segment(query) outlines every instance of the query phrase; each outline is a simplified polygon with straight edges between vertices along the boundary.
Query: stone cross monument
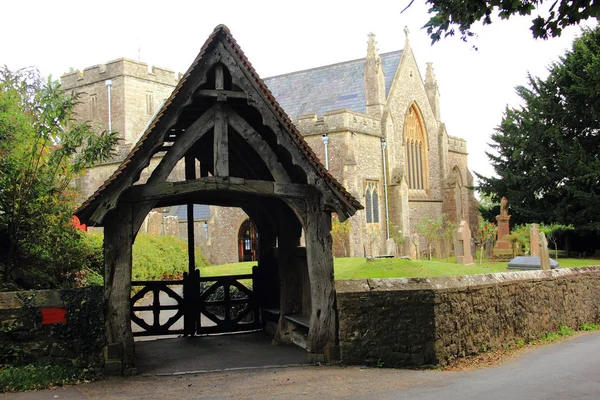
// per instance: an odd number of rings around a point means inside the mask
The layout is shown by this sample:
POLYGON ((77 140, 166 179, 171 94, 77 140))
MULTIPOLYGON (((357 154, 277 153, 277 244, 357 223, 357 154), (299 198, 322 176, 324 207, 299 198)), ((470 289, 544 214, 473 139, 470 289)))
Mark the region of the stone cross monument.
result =
POLYGON ((500 205, 500 214, 496 218, 498 226, 497 235, 498 239, 494 247, 493 251, 493 255, 496 257, 506 258, 507 257, 511 257, 513 252, 511 242, 504 237, 510 233, 509 224, 510 216, 508 213, 508 199, 503 196, 500 205))

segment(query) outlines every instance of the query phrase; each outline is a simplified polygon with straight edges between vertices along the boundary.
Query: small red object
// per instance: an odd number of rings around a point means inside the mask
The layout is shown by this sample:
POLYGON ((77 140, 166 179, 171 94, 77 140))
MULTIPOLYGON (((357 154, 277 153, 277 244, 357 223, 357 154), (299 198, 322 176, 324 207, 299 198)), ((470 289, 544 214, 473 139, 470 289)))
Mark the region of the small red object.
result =
POLYGON ((42 320, 41 325, 53 324, 59 324, 67 322, 66 317, 66 309, 61 308, 49 307, 44 307, 46 308, 41 308, 42 320))

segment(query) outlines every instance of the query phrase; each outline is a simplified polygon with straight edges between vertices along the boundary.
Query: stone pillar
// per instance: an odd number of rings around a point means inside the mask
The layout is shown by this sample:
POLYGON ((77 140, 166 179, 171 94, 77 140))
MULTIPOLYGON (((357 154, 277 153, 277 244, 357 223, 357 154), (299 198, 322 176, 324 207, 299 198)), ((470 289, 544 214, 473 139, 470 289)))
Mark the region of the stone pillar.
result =
POLYGON ((530 229, 530 255, 533 257, 539 257, 540 255, 540 250, 539 245, 540 247, 539 236, 539 225, 537 224, 531 224, 530 229))

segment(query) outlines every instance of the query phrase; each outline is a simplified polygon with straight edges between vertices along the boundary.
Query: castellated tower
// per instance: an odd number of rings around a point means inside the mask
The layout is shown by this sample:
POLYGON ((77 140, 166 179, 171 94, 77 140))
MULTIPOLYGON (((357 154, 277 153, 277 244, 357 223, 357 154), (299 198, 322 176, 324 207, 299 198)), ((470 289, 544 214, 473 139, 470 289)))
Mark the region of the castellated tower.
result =
POLYGON ((125 58, 121 58, 110 62, 86 68, 82 71, 77 71, 66 74, 61 77, 62 86, 67 92, 71 91, 79 97, 80 104, 76 110, 76 119, 90 121, 97 128, 101 130, 108 130, 110 124, 112 131, 118 132, 121 140, 121 145, 130 149, 156 111, 171 93, 180 79, 180 74, 167 69, 155 67, 150 67, 145 63, 125 58), (109 108, 109 91, 111 99, 109 108))
POLYGON ((69 72, 61 77, 61 83, 64 90, 77 96, 80 103, 75 110, 75 118, 79 121, 88 121, 96 130, 117 132, 120 139, 116 156, 113 160, 89 170, 85 176, 77 180, 76 184, 83 198, 87 198, 107 179, 118 166, 120 161, 127 155, 154 115, 171 93, 180 79, 180 74, 167 69, 152 67, 145 63, 125 58, 121 58, 116 60, 86 68, 82 71, 69 72))

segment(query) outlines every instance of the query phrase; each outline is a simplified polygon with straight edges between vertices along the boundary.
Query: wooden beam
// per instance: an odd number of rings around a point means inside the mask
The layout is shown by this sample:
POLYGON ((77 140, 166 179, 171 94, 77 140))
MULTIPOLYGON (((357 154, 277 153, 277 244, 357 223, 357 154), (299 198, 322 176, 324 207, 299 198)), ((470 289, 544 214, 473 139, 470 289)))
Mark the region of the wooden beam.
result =
POLYGON ((303 198, 308 198, 315 199, 318 193, 314 187, 308 185, 288 183, 280 183, 271 181, 251 180, 233 177, 201 177, 203 178, 188 181, 178 182, 161 182, 153 184, 134 185, 125 191, 121 197, 121 201, 134 202, 161 201, 167 201, 171 198, 182 198, 186 196, 191 196, 205 192, 231 192, 246 193, 259 196, 277 197, 298 199, 303 198))
POLYGON ((214 106, 208 110, 186 129, 171 147, 165 155, 148 180, 149 183, 153 183, 166 180, 169 175, 177 163, 185 154, 208 130, 214 126, 215 120, 215 108, 214 106))
POLYGON ((226 90, 215 90, 207 89, 205 90, 200 90, 195 93, 195 97, 202 97, 217 98, 218 101, 226 101, 230 98, 241 99, 247 99, 245 92, 226 90))
POLYGON ((224 75, 223 66, 222 64, 218 64, 215 69, 215 90, 220 91, 224 89, 224 75))
POLYGON ((213 148, 214 154, 213 161, 214 159, 214 176, 224 177, 229 176, 229 156, 228 133, 227 115, 223 110, 223 106, 218 102, 216 106, 214 132, 214 144, 213 148))
POLYGON ((240 116, 231 109, 226 110, 228 121, 231 126, 256 152, 262 159, 276 181, 281 182, 292 182, 287 172, 283 166, 279 161, 274 151, 255 129, 254 129, 240 116))

